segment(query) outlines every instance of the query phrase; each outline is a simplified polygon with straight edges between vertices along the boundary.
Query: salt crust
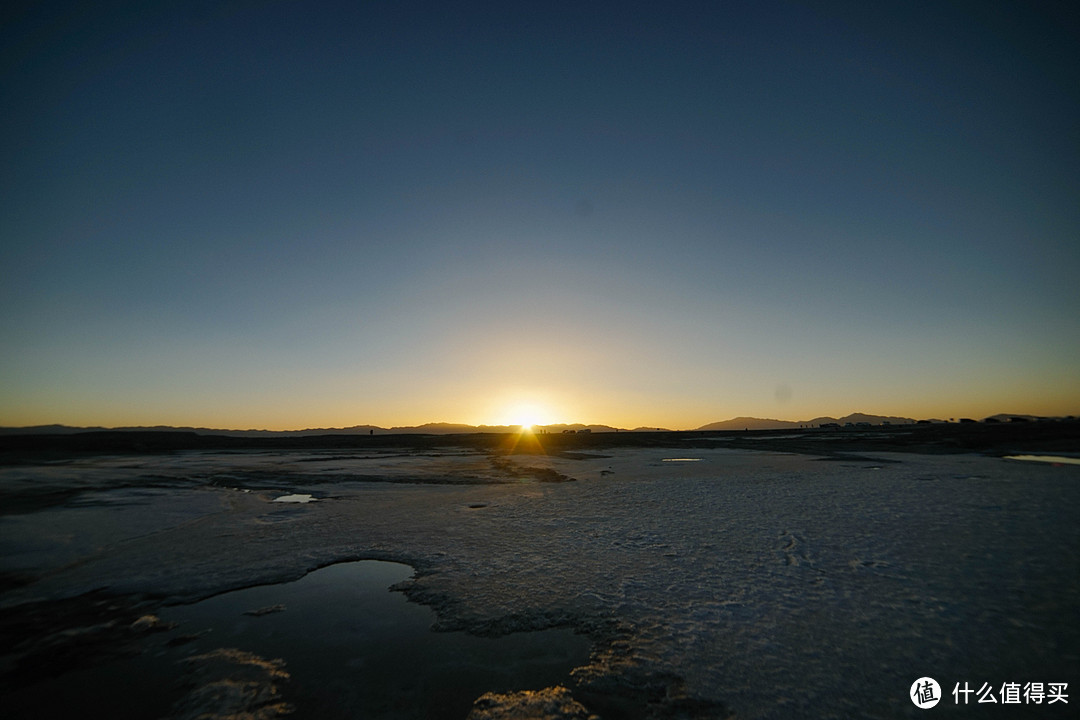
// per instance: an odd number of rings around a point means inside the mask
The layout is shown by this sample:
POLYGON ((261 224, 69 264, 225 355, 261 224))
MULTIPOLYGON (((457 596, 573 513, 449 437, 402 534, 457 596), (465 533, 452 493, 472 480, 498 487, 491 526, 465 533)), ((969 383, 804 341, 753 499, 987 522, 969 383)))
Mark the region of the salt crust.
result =
MULTIPOLYGON (((442 628, 492 634, 567 625, 591 634, 596 644, 591 663, 573 673, 575 698, 623 693, 658 707, 695 701, 702 717, 732 710, 741 718, 892 716, 911 714, 906 692, 913 678, 935 671, 940 682, 1056 681, 1080 676, 1076 615, 1080 604, 1080 468, 975 456, 875 455, 876 461, 820 462, 805 456, 725 450, 694 450, 699 463, 664 463, 672 451, 627 449, 603 458, 512 457, 522 467, 545 467, 578 481, 561 483, 466 481, 490 467, 483 456, 377 458, 381 474, 397 474, 397 483, 364 481, 363 460, 299 460, 295 454, 236 456, 196 453, 147 462, 129 472, 175 492, 147 496, 146 503, 183 502, 183 497, 215 492, 221 503, 169 527, 85 549, 78 562, 56 567, 37 582, 0 597, 0 604, 73 596, 97 588, 191 600, 233 588, 289 579, 331 562, 367 558, 407 562, 417 569, 417 578, 402 587, 411 599, 434 606, 442 628), (317 494, 328 501, 276 512, 269 500, 282 489, 317 494), (461 477, 462 483, 412 484, 400 481, 414 463, 417 476, 461 477)), ((89 496, 107 489, 85 478, 89 496)), ((130 504, 131 513, 145 513, 148 505, 130 504)), ((110 471, 99 464, 86 473, 110 471)))

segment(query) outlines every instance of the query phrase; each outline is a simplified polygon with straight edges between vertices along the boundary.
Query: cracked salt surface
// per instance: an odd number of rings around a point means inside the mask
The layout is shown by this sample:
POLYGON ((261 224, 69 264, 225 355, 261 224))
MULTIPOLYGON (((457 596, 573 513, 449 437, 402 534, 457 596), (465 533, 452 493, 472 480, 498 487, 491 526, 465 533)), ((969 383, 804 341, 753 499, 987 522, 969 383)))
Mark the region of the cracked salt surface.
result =
MULTIPOLYGON (((405 595, 438 611, 438 627, 488 635, 568 626, 590 635, 593 655, 572 674, 573 696, 604 717, 632 716, 648 706, 662 717, 692 710, 699 717, 721 717, 729 710, 741 718, 920 717, 906 693, 914 679, 928 674, 950 688, 954 682, 1080 681, 1080 633, 1074 620, 1080 605, 1080 468, 969 455, 931 456, 889 452, 824 464, 809 457, 770 452, 695 449, 696 463, 663 462, 674 453, 659 449, 613 449, 604 457, 512 456, 501 461, 553 470, 578 482, 496 482, 499 471, 481 454, 383 459, 403 479, 417 462, 416 478, 441 484, 365 482, 358 471, 327 479, 329 459, 300 462, 293 453, 241 458, 200 454, 201 490, 218 494, 225 509, 155 533, 94 548, 71 564, 0 597, 6 607, 32 598, 67 597, 101 586, 118 593, 154 593, 185 601, 249 585, 293 579, 330 562, 367 558, 407 562, 417 570, 405 595), (261 487, 316 493, 336 501, 293 506, 278 516, 261 487), (247 495, 207 482, 213 474, 242 475, 247 495)), ((176 477, 185 473, 182 458, 165 462, 176 477)), ((31 533, 35 512, 20 531, 31 533)))

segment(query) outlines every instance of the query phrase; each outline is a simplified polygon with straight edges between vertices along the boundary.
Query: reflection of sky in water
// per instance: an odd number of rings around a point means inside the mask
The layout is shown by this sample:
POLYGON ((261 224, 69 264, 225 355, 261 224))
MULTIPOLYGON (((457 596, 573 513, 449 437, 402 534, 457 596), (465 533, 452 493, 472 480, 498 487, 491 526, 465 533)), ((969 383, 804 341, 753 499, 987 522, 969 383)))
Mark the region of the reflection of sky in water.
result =
POLYGON ((201 651, 219 647, 235 647, 270 658, 283 658, 293 679, 283 687, 287 699, 299 706, 295 718, 377 717, 395 707, 402 718, 464 718, 473 700, 488 690, 538 689, 567 681, 570 669, 587 661, 588 640, 567 630, 515 634, 496 639, 479 638, 460 633, 431 632, 436 615, 429 608, 408 602, 402 594, 389 592, 387 588, 412 576, 412 568, 396 563, 362 561, 333 565, 311 573, 296 582, 255 587, 223 594, 192 605, 164 608, 161 619, 181 623, 175 632, 183 634, 211 629, 189 648, 201 651), (283 604, 285 610, 257 616, 244 613, 283 604))
MULTIPOLYGON (((291 679, 277 683, 283 701, 296 705, 292 720, 341 720, 356 718, 459 720, 467 715, 473 701, 485 692, 536 689, 567 682, 570 671, 588 660, 588 640, 567 630, 520 633, 493 639, 430 630, 436 615, 431 609, 408 601, 403 594, 389 591, 390 586, 413 576, 410 566, 390 562, 362 561, 332 565, 313 572, 296 582, 259 586, 222 594, 197 603, 162 608, 158 613, 163 621, 179 623, 173 630, 145 636, 142 655, 120 658, 102 657, 100 661, 14 691, 5 697, 4 718, 84 717, 90 707, 98 715, 116 720, 139 720, 170 715, 170 708, 189 690, 186 658, 230 647, 270 660, 281 658, 291 679), (192 634, 198 638, 171 646, 169 642, 192 634)), ((218 682, 226 677, 212 673, 200 682, 218 682)))

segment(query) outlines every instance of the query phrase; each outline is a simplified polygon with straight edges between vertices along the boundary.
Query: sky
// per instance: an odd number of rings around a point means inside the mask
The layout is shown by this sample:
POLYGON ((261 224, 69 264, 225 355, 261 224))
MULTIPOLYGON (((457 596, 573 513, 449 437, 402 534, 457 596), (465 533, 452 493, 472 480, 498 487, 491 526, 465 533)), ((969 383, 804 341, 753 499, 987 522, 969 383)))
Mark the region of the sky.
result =
POLYGON ((685 429, 741 415, 797 420, 856 412, 926 418, 1080 414, 1080 28, 1066 2, 533 2, 240 2, 37 2, 5 6, 0 26, 0 425, 159 425, 284 429, 370 424, 576 422, 685 429))

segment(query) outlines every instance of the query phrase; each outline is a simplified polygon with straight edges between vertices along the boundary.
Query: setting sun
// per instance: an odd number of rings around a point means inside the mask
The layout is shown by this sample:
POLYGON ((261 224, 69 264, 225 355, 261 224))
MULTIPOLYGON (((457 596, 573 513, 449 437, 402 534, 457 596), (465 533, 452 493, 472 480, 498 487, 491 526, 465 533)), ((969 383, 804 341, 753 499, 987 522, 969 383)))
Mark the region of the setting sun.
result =
POLYGON ((504 413, 502 422, 506 424, 520 426, 525 430, 531 429, 533 426, 549 424, 554 422, 553 412, 544 405, 533 402, 519 402, 508 407, 504 413))

